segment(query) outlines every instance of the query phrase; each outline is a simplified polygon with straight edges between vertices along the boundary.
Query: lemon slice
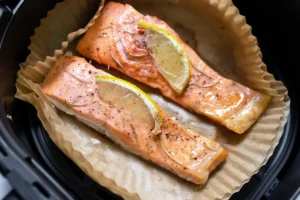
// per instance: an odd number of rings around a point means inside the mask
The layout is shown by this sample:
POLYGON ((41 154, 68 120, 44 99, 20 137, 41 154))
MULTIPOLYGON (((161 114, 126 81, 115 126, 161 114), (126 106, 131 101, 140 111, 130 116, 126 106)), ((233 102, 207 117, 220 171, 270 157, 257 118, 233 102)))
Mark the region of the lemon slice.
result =
POLYGON ((132 117, 132 122, 136 124, 145 125, 150 125, 151 131, 154 135, 158 135, 161 131, 162 118, 161 113, 159 108, 153 100, 145 93, 140 89, 134 85, 128 82, 118 78, 111 76, 96 76, 96 83, 99 89, 99 94, 102 100, 109 103, 115 107, 126 110, 132 117))
POLYGON ((168 82, 171 86, 178 94, 182 93, 189 82, 190 74, 190 62, 182 44, 169 32, 166 30, 153 24, 146 23, 138 20, 138 27, 146 30, 145 42, 150 54, 153 58, 157 66, 160 73, 168 82))

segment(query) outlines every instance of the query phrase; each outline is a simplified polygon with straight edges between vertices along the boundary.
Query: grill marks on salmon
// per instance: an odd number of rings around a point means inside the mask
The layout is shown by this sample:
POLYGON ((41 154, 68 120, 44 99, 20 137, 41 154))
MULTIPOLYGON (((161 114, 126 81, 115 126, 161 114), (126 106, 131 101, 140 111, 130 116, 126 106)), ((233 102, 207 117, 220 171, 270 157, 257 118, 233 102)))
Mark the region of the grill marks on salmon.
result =
POLYGON ((181 40, 174 30, 169 27, 165 22, 155 17, 142 15, 131 6, 113 2, 108 2, 104 8, 100 16, 96 20, 94 25, 90 27, 78 44, 77 51, 84 56, 101 64, 106 64, 139 81, 154 88, 158 88, 163 95, 171 99, 184 107, 206 116, 233 131, 240 134, 245 132, 256 121, 266 108, 271 98, 231 80, 222 77, 208 66, 190 47, 181 40), (178 95, 159 72, 145 44, 145 32, 138 28, 138 20, 154 24, 166 30, 174 35, 184 47, 192 65, 191 70, 191 75, 189 83, 182 95, 178 95))
POLYGON ((74 116, 88 126, 102 133, 128 151, 154 163, 168 170, 189 181, 199 184, 205 184, 211 171, 227 158, 227 151, 218 143, 182 126, 173 120, 165 113, 161 111, 162 116, 161 135, 155 136, 148 131, 152 127, 142 124, 134 124, 131 117, 130 113, 126 112, 126 108, 121 110, 108 102, 103 101, 100 96, 98 90, 98 86, 95 81, 95 76, 110 76, 107 73, 95 68, 91 65, 83 58, 62 56, 58 58, 53 68, 51 69, 42 86, 42 90, 53 104, 59 109, 69 114, 74 116))

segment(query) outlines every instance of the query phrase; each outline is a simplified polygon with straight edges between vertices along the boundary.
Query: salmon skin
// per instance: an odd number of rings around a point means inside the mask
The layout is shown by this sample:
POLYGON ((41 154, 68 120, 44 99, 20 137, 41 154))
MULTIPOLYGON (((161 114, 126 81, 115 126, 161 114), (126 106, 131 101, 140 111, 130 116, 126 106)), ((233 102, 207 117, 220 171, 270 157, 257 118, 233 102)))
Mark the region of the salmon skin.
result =
POLYGON ((95 75, 107 76, 107 73, 95 68, 91 65, 83 58, 62 56, 58 58, 53 68, 51 69, 42 86, 42 90, 53 104, 59 109, 75 117, 90 127, 102 133, 128 151, 145 159, 153 162, 187 180, 199 184, 205 184, 211 171, 227 158, 227 151, 216 142, 182 126, 173 120, 165 113, 161 111, 162 117, 161 134, 157 136, 150 134, 144 124, 132 126, 132 120, 126 112, 118 109, 109 103, 104 101, 100 98, 98 85, 96 84, 95 75))
POLYGON ((101 64, 106 64, 139 81, 154 88, 158 88, 163 95, 171 99, 184 107, 197 113, 204 115, 213 120, 225 126, 229 129, 239 134, 243 133, 254 124, 266 108, 271 98, 233 81, 222 77, 208 66, 190 47, 181 40, 174 30, 169 27, 165 22, 155 17, 149 16, 145 16, 138 12, 131 6, 113 2, 108 2, 104 8, 100 16, 96 19, 95 24, 91 26, 77 45, 77 51, 84 56, 101 64), (191 74, 189 84, 183 92, 182 95, 178 95, 160 73, 154 63, 154 59, 150 55, 146 47, 145 42, 146 32, 138 28, 138 21, 154 24, 166 30, 175 36, 183 46, 187 54, 192 65, 190 70, 191 74))

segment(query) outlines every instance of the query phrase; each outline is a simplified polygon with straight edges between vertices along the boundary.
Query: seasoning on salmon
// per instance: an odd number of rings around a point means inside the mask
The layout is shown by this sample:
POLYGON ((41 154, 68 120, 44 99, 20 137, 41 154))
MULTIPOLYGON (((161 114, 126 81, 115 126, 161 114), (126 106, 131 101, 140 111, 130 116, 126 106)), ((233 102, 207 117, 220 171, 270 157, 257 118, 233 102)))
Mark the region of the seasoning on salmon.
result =
POLYGON ((271 98, 231 80, 222 77, 214 71, 186 44, 181 40, 174 30, 169 27, 165 22, 155 17, 149 16, 145 16, 138 12, 131 6, 113 2, 109 2, 104 8, 101 15, 96 19, 95 24, 91 26, 77 45, 77 51, 84 56, 99 63, 108 65, 137 80, 161 91, 163 95, 171 99, 181 105, 200 114, 204 115, 225 126, 229 129, 239 134, 243 133, 254 124, 266 108, 271 98), (180 95, 171 86, 165 78, 159 71, 157 66, 145 42, 147 34, 145 30, 138 27, 138 22, 152 24, 165 30, 171 34, 183 47, 191 63, 190 70, 190 78, 188 84, 180 95))
MULTIPOLYGON (((128 102, 126 102, 127 97, 116 94, 114 89, 104 99, 108 88, 103 88, 105 84, 98 84, 97 80, 103 79, 108 80, 121 81, 119 79, 115 79, 107 73, 93 67, 85 59, 73 56, 69 57, 63 56, 58 58, 53 68, 51 69, 42 86, 42 90, 53 104, 59 109, 75 117, 92 128, 102 133, 125 149, 168 170, 189 181, 199 184, 205 184, 211 171, 227 158, 227 151, 218 143, 180 125, 174 121, 165 113, 161 109, 160 114, 160 132, 156 135, 151 133, 151 128, 146 119, 142 119, 146 122, 142 124, 136 123, 126 106, 128 102), (116 107, 114 103, 116 98, 123 98, 124 102, 122 102, 123 108, 116 107)), ((125 86, 131 87, 124 81, 125 86)))

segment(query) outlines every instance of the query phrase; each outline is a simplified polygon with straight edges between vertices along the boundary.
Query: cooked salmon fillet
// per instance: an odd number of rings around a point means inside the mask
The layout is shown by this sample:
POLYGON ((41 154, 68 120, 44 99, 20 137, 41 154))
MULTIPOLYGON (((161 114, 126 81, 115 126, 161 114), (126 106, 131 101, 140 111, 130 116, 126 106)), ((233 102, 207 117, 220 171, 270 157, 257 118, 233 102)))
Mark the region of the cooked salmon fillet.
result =
POLYGON ((227 151, 216 142, 182 126, 173 120, 165 113, 161 111, 162 116, 161 135, 150 134, 148 129, 142 124, 136 125, 133 129, 132 120, 126 112, 115 107, 109 103, 102 100, 99 95, 99 87, 96 83, 95 76, 110 76, 109 74, 93 67, 84 58, 63 56, 58 58, 54 66, 49 73, 42 85, 42 90, 53 104, 59 109, 75 117, 90 127, 102 133, 128 151, 145 159, 153 162, 187 180, 199 184, 204 184, 207 180, 210 172, 227 157, 227 151), (164 146, 160 145, 162 141, 164 146))
POLYGON ((145 16, 138 12, 131 6, 113 2, 108 2, 104 8, 101 15, 96 19, 95 24, 91 26, 77 45, 77 51, 84 56, 99 63, 108 65, 137 80, 161 91, 163 95, 171 99, 181 105, 200 114, 204 115, 225 126, 229 129, 240 134, 245 132, 248 128, 252 126, 266 108, 271 98, 231 80, 229 80, 221 76, 213 70, 185 43, 181 40, 174 30, 169 27, 165 22, 155 17, 149 16, 145 16), (154 24, 173 34, 184 47, 191 63, 191 75, 189 84, 180 96, 172 88, 167 81, 159 72, 145 44, 145 31, 138 29, 138 21, 154 24))

